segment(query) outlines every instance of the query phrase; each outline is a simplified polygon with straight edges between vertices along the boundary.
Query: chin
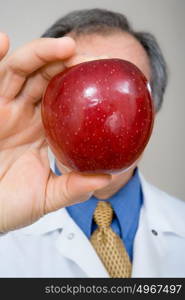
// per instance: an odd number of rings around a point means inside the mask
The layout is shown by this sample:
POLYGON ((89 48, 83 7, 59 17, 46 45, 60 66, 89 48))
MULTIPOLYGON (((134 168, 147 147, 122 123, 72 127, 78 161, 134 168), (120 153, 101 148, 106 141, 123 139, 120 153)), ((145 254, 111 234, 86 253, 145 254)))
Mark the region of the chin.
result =
POLYGON ((102 189, 95 191, 93 195, 97 198, 104 200, 110 197, 114 194, 129 181, 133 174, 135 169, 137 166, 136 162, 134 165, 133 165, 124 172, 121 172, 117 174, 113 174, 110 182, 107 186, 102 189))

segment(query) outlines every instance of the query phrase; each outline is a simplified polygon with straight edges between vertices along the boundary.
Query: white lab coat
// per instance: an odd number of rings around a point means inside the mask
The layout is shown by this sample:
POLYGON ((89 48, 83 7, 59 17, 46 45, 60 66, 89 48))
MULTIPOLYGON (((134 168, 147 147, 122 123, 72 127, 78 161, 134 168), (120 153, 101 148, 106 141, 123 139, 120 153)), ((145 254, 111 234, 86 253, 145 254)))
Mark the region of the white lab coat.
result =
MULTIPOLYGON (((81 230, 72 219, 64 208, 58 211, 48 214, 32 225, 0 236, 0 277, 71 277, 75 278, 80 277, 109 277, 105 269, 89 241, 81 230)), ((170 196, 154 187, 145 181, 141 175, 141 181, 144 197, 144 203, 141 210, 139 224, 134 243, 132 277, 185 277, 185 202, 170 196), (152 234, 152 230, 156 231, 158 235, 152 234)))

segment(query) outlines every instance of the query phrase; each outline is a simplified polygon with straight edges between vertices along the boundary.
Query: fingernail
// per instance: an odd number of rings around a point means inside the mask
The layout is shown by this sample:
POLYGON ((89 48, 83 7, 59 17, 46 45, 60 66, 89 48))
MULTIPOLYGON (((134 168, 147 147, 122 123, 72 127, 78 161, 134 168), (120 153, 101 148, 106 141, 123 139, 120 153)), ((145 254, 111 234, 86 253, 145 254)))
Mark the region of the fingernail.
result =
POLYGON ((93 195, 94 191, 92 192, 87 193, 87 197, 89 198, 93 195))

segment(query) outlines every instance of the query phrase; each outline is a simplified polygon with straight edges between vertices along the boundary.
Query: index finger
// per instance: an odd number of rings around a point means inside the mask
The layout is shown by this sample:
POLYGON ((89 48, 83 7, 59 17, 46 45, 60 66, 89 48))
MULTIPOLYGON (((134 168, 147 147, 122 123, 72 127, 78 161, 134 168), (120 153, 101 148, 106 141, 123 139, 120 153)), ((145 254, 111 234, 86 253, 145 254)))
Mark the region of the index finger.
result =
POLYGON ((106 59, 110 58, 110 57, 106 55, 96 56, 92 56, 85 54, 76 53, 75 55, 69 58, 68 58, 64 61, 64 65, 69 68, 70 67, 71 67, 78 64, 85 62, 97 60, 106 59))
POLYGON ((14 98, 19 92, 26 79, 29 75, 45 65, 53 61, 61 60, 65 59, 69 57, 74 53, 75 49, 75 43, 73 39, 69 37, 63 37, 61 38, 41 38, 33 41, 20 48, 17 50, 1 64, 0 69, 0 96, 10 99, 14 98))
POLYGON ((8 51, 9 47, 9 41, 8 37, 5 33, 1 32, 0 33, 0 60, 5 56, 8 51))

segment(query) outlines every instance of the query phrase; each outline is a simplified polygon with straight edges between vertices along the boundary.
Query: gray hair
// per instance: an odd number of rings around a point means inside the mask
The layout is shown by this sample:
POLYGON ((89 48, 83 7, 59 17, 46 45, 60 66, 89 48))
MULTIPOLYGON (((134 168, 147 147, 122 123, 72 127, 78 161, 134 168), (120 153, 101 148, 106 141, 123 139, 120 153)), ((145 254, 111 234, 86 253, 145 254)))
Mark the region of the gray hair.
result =
POLYGON ((157 41, 155 37, 151 33, 145 32, 140 32, 133 30, 133 29, 125 16, 122 14, 110 11, 103 9, 87 9, 81 10, 74 11, 68 14, 61 18, 52 25, 41 37, 61 37, 69 33, 73 32, 77 36, 83 34, 97 33, 102 34, 109 34, 116 31, 120 31, 129 33, 133 36, 138 40, 145 50, 149 58, 151 70, 151 78, 150 82, 155 111, 158 112, 161 107, 163 101, 163 97, 167 84, 167 68, 165 60, 157 41))

